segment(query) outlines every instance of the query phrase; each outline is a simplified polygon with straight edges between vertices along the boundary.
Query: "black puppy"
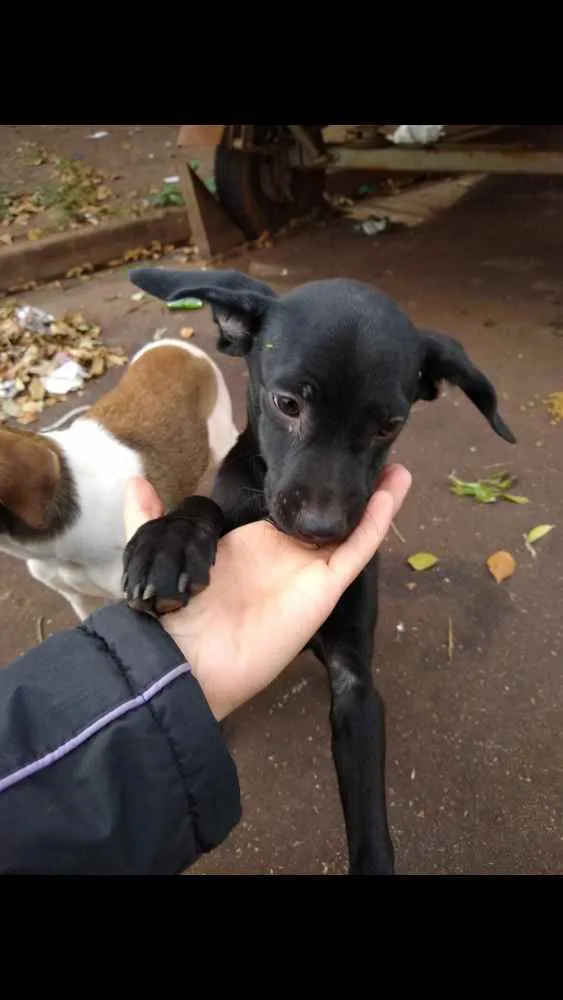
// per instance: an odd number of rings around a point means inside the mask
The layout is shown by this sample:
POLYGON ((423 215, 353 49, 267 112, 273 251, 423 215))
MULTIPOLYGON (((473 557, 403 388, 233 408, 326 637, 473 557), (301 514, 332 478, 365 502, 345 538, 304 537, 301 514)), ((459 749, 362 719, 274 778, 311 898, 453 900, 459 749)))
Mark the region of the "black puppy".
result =
MULTIPOLYGON (((133 284, 167 302, 196 295, 210 304, 219 330, 218 348, 226 354, 246 356, 249 370, 248 424, 219 470, 212 498, 190 497, 171 513, 142 527, 125 548, 124 593, 134 607, 156 614, 186 603, 191 593, 207 584, 219 537, 230 529, 267 516, 283 531, 310 542, 333 543, 343 540, 359 521, 393 444, 405 424, 414 401, 436 399, 442 379, 460 387, 501 437, 512 443, 516 439, 498 414, 496 392, 486 377, 473 365, 458 342, 435 332, 418 331, 393 301, 376 289, 356 281, 340 279, 311 282, 279 298, 268 286, 235 271, 195 272, 145 268, 132 272, 133 284)), ((377 562, 376 558, 348 590, 310 645, 328 669, 331 691, 332 745, 346 824, 350 874, 393 874, 393 852, 386 812, 384 712, 381 699, 374 687, 371 669, 377 608, 377 562)))

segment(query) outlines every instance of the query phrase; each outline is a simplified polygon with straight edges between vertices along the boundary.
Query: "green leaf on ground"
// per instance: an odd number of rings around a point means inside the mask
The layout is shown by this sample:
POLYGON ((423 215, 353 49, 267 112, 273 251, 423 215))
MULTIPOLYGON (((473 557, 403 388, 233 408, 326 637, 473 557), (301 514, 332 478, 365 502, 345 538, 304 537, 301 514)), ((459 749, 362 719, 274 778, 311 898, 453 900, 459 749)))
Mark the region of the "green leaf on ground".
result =
POLYGON ((528 532, 526 536, 527 541, 531 544, 536 542, 553 530, 554 525, 544 524, 535 527, 528 532))
POLYGON ((545 524, 543 525, 539 525, 532 529, 527 534, 523 535, 526 548, 535 559, 536 556, 536 551, 533 544, 547 535, 555 526, 553 525, 545 524))
POLYGON ((420 552, 409 557, 407 561, 411 568, 417 572, 424 571, 433 567, 438 563, 438 558, 432 554, 427 552, 420 552))
POLYGON ((195 298, 188 298, 183 299, 166 303, 167 308, 172 311, 183 310, 195 310, 203 308, 204 304, 202 300, 195 298))
POLYGON ((516 482, 516 478, 508 473, 501 472, 480 480, 472 481, 465 481, 451 473, 449 478, 451 491, 454 495, 471 497, 477 502, 486 504, 504 500, 512 503, 523 504, 530 502, 528 498, 521 496, 517 496, 508 492, 516 482))

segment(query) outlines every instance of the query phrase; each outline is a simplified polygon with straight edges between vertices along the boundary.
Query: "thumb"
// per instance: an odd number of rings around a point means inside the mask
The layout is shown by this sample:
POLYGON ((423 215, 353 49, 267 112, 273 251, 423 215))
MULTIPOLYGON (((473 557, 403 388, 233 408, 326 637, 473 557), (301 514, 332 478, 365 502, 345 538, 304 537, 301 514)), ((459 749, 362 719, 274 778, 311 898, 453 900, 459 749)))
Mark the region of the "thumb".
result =
POLYGON ((150 520, 160 517, 163 513, 163 506, 153 486, 144 478, 136 476, 130 478, 126 487, 124 507, 124 521, 126 540, 128 541, 143 524, 150 520))
POLYGON ((376 490, 368 504, 361 522, 347 540, 334 551, 328 562, 329 569, 334 573, 338 587, 345 590, 365 567, 380 546, 386 535, 411 486, 412 478, 407 469, 400 465, 392 465, 386 469, 376 490))

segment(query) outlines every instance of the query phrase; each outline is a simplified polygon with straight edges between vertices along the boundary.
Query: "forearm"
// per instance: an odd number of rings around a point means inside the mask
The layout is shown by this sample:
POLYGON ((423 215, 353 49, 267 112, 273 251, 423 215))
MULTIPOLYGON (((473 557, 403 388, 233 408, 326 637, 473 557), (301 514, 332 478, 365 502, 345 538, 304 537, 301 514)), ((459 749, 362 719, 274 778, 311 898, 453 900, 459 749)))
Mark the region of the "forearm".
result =
POLYGON ((0 873, 111 874, 175 874, 222 841, 240 818, 240 797, 235 767, 203 694, 177 646, 158 623, 119 604, 102 609, 77 628, 59 633, 0 672, 0 873))

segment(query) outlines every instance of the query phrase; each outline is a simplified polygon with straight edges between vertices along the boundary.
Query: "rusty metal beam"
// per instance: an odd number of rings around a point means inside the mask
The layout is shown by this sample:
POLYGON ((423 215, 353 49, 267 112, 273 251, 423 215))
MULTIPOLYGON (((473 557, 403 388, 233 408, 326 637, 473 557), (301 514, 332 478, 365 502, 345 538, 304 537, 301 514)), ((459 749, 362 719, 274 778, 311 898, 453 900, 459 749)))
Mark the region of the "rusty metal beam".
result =
POLYGON ((242 232, 228 217, 213 194, 209 190, 189 163, 179 162, 181 184, 192 237, 201 257, 207 259, 234 249, 246 241, 242 232))
POLYGON ((305 158, 305 165, 325 165, 327 158, 324 150, 318 148, 305 127, 301 125, 289 125, 290 130, 303 153, 305 158))
POLYGON ((563 174, 563 151, 549 150, 526 150, 499 146, 493 147, 474 147, 445 145, 434 148, 406 148, 396 147, 372 149, 330 147, 331 172, 347 170, 370 170, 388 172, 402 171, 459 173, 508 174, 532 174, 555 175, 563 174))

